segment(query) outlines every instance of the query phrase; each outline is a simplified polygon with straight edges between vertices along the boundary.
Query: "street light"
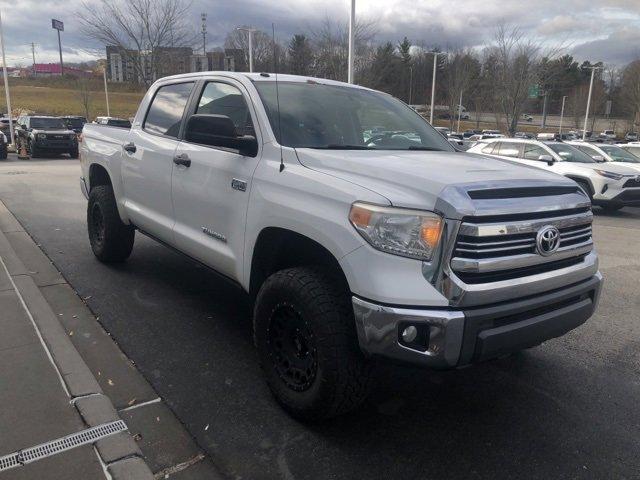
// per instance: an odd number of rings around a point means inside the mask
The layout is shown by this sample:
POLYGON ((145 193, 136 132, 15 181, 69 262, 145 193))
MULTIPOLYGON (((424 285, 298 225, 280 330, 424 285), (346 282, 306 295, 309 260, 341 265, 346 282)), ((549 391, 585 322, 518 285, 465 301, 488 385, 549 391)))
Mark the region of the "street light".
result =
POLYGON ((431 104, 430 119, 430 123, 433 124, 434 107, 435 95, 436 76, 437 66, 437 59, 438 55, 445 54, 440 52, 432 52, 434 56, 433 72, 432 81, 431 104))
POLYGON ((563 118, 565 106, 565 102, 567 98, 567 96, 563 96, 562 99, 561 114, 560 118, 559 131, 560 138, 562 138, 562 130, 563 118))
POLYGON ((348 83, 353 84, 354 49, 355 23, 355 0, 351 0, 351 4, 349 20, 349 30, 348 53, 348 83))
POLYGON ((584 141, 586 140, 586 136, 588 120, 592 91, 594 79, 594 75, 596 70, 602 67, 592 66, 594 67, 586 67, 591 69, 591 73, 590 84, 587 103, 585 117, 582 139, 584 141))
POLYGON ((252 39, 253 33, 257 31, 258 30, 250 28, 244 27, 237 27, 236 30, 249 32, 248 33, 249 41, 248 50, 249 48, 249 70, 252 74, 253 70, 253 56, 252 39))

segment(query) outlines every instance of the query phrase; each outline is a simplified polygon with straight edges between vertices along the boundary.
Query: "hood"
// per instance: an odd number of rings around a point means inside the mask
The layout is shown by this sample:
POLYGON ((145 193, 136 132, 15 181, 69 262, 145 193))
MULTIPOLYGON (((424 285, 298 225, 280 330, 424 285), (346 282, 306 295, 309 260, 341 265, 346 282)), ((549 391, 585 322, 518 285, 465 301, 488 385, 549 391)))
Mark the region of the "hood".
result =
POLYGON ((366 188, 386 197, 392 205, 422 209, 434 209, 442 191, 453 186, 482 189, 501 188, 509 188, 519 186, 575 186, 574 182, 554 173, 547 172, 543 170, 481 155, 458 152, 348 150, 296 149, 299 161, 307 167, 337 177, 366 188))

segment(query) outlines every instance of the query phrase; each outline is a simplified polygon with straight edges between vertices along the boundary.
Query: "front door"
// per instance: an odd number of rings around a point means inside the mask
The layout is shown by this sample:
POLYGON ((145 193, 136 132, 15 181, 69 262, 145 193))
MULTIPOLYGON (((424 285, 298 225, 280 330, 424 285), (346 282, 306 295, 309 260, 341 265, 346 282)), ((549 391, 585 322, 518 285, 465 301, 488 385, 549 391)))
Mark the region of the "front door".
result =
POLYGON ((160 86, 151 103, 142 126, 133 126, 129 136, 129 142, 123 146, 122 174, 125 200, 124 205, 128 215, 135 226, 168 243, 173 244, 173 229, 174 215, 171 194, 171 178, 174 165, 173 160, 179 142, 178 137, 183 116, 194 82, 188 82, 160 86))
MULTIPOLYGON (((188 165, 175 165, 173 172, 173 200, 175 215, 174 235, 177 248, 234 280, 241 281, 243 258, 246 215, 252 176, 262 151, 260 147, 256 157, 244 156, 233 150, 181 141, 175 155, 186 160, 188 165)), ((233 122, 239 135, 256 135, 260 146, 260 131, 254 128, 255 112, 245 89, 240 83, 228 79, 205 82, 192 112, 198 114, 212 114, 229 116, 233 122)))

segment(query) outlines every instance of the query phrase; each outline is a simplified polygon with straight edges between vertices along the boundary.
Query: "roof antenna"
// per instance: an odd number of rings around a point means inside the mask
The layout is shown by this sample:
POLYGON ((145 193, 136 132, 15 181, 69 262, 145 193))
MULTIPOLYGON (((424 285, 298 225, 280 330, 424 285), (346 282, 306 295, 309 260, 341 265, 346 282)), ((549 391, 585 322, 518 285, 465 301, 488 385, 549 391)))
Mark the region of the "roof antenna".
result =
POLYGON ((278 130, 280 149, 280 164, 279 171, 282 172, 285 168, 283 157, 282 139, 281 118, 280 114, 279 95, 278 72, 277 54, 276 50, 275 35, 275 26, 272 22, 272 34, 273 48, 274 68, 276 88, 277 113, 278 117, 278 130))

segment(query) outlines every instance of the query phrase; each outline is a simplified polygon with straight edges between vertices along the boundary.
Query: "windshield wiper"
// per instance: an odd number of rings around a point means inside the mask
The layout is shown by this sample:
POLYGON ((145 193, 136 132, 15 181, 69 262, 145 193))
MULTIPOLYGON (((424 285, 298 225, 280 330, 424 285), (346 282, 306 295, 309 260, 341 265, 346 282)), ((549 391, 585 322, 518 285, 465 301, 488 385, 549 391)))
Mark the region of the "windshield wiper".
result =
POLYGON ((311 148, 322 149, 347 150, 370 150, 374 149, 374 148, 362 145, 352 145, 332 144, 328 144, 330 145, 315 147, 311 148))
POLYGON ((409 145, 408 150, 412 150, 431 151, 445 151, 439 148, 438 148, 423 146, 410 146, 409 145))

